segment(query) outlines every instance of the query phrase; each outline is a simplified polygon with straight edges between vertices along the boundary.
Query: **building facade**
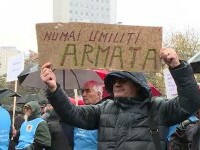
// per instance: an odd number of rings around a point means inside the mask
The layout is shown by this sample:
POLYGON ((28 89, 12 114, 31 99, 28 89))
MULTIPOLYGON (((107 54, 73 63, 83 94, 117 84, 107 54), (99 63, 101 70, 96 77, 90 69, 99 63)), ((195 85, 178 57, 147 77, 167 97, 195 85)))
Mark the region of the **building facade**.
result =
POLYGON ((117 0, 53 0, 53 21, 56 22, 84 22, 101 23, 112 24, 116 24, 117 10, 117 0))

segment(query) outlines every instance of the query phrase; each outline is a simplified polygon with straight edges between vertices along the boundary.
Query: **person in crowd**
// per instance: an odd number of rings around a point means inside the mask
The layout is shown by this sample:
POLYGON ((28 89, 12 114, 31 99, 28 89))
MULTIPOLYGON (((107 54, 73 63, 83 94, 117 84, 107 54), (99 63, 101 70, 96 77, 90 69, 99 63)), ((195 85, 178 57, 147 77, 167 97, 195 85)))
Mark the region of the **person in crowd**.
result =
MULTIPOLYGON (((14 125, 14 126, 16 130, 19 130, 21 126, 24 121, 24 117, 23 112, 21 107, 16 106, 15 109, 14 125)), ((16 144, 16 140, 15 142, 12 137, 11 137, 9 145, 9 150, 15 150, 15 147, 17 143, 16 144)), ((13 117, 13 106, 12 104, 9 108, 9 112, 11 117, 11 121, 13 117)))
POLYGON ((36 101, 30 101, 23 106, 24 118, 25 120, 18 131, 15 129, 13 129, 13 136, 18 143, 15 148, 16 148, 16 150, 28 149, 32 150, 34 149, 41 150, 49 148, 51 145, 51 137, 48 126, 47 122, 44 119, 40 118, 40 106, 38 102, 36 101))
MULTIPOLYGON (((0 150, 9 150, 7 149, 11 150, 9 148, 9 144, 10 142, 9 137, 12 131, 10 130, 12 129, 11 124, 11 117, 8 111, 9 109, 9 107, 4 108, 5 104, 4 107, 0 102, 0 150)), ((10 89, 5 88, 1 88, 0 91, 0 100, 5 98, 10 97, 16 96, 17 97, 21 97, 21 96, 12 90, 10 89)))
MULTIPOLYGON (((75 127, 74 130, 74 150, 97 150, 97 146, 98 130, 87 130, 75 127)), ((89 80, 91 81, 87 81, 83 86, 82 90, 82 94, 83 100, 85 105, 88 105, 100 103, 101 98, 102 100, 103 89, 104 85, 97 82, 93 80, 89 80)))
POLYGON ((168 136, 167 137, 169 142, 168 145, 168 150, 198 150, 200 147, 199 143, 200 144, 199 140, 200 138, 199 131, 200 133, 199 126, 199 116, 200 108, 195 114, 190 116, 189 118, 178 124, 174 125, 170 127, 169 128, 168 136))
POLYGON ((1 103, 0 106, 0 150, 8 150, 9 142, 9 140, 10 142, 9 137, 11 126, 11 118, 9 113, 6 109, 1 106, 1 103))
MULTIPOLYGON (((23 112, 21 107, 17 106, 15 108, 15 118, 14 125, 16 130, 20 129, 21 125, 24 121, 24 117, 23 112)), ((12 104, 9 108, 9 112, 12 119, 13 116, 13 106, 12 104)))
POLYGON ((40 101, 39 102, 40 107, 41 117, 44 113, 44 110, 47 105, 47 101, 46 100, 42 100, 40 101))
POLYGON ((69 139, 71 134, 73 134, 73 127, 70 126, 66 124, 64 125, 69 127, 65 130, 64 129, 62 126, 63 123, 61 122, 59 117, 51 105, 52 104, 47 104, 45 108, 44 109, 44 114, 41 116, 47 121, 49 128, 49 129, 51 136, 51 147, 47 150, 71 150, 73 149, 73 145, 70 141, 72 141, 72 139, 71 140, 69 139))
POLYGON ((162 48, 160 51, 160 57, 168 66, 177 86, 178 93, 177 97, 167 101, 161 97, 151 99, 152 97, 146 78, 143 73, 139 72, 119 71, 111 72, 106 76, 104 81, 106 90, 113 96, 113 99, 109 99, 97 105, 87 105, 80 107, 72 105, 68 98, 56 81, 56 77, 51 68, 51 63, 44 64, 41 69, 41 78, 48 88, 46 92, 49 102, 51 103, 55 110, 65 123, 67 123, 77 127, 91 130, 98 129, 98 150, 115 150, 113 149, 122 150, 165 150, 167 146, 166 139, 169 126, 182 122, 200 108, 200 94, 196 80, 195 80, 191 66, 185 61, 180 60, 175 50, 170 48, 162 48))

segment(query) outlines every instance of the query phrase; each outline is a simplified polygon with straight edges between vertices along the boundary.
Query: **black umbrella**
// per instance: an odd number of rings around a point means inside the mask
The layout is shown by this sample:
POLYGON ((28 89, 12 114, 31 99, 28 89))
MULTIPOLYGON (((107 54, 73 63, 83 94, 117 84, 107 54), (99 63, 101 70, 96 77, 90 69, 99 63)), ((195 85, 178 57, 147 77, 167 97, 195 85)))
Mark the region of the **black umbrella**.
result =
POLYGON ((38 64, 30 64, 19 74, 18 79, 18 80, 20 84, 25 80, 27 76, 31 73, 37 72, 39 69, 37 68, 39 68, 38 64))
POLYGON ((1 87, 0 92, 0 100, 4 98, 18 96, 16 97, 21 97, 21 96, 12 90, 7 88, 3 88, 3 90, 1 87))
POLYGON ((188 61, 190 64, 192 68, 194 73, 200 73, 200 52, 198 52, 198 53, 193 56, 193 57, 188 60, 188 61))
MULTIPOLYGON (((103 80, 101 76, 98 71, 100 70, 91 70, 73 69, 55 69, 54 72, 56 76, 57 81, 61 86, 64 89, 80 89, 83 84, 87 81, 92 80, 94 80, 100 83, 103 83, 103 80)), ((40 77, 40 69, 38 65, 36 65, 34 66, 24 70, 18 77, 18 81, 20 85, 30 87, 40 88, 45 89, 46 87, 46 86, 43 82, 40 77)), ((101 71, 103 72, 106 74, 108 73, 105 71, 101 71)))
POLYGON ((22 97, 17 100, 17 104, 24 104, 31 101, 39 101, 37 102, 41 105, 49 103, 48 102, 47 98, 39 94, 26 94, 26 95, 22 97))

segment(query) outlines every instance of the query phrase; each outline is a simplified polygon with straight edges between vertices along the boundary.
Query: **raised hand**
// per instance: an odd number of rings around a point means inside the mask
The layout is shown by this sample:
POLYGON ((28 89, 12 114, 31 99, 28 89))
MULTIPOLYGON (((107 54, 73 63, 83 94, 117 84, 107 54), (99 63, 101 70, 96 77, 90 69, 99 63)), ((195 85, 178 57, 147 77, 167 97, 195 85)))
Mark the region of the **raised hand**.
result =
POLYGON ((160 51, 160 56, 161 60, 163 60, 166 64, 172 68, 174 68, 179 65, 180 65, 179 57, 178 56, 175 50, 171 48, 162 48, 160 51))
POLYGON ((50 90, 50 91, 54 92, 56 90, 57 86, 56 81, 56 77, 51 68, 52 63, 51 65, 51 63, 47 63, 45 64, 41 67, 41 71, 40 76, 43 82, 47 85, 50 90))

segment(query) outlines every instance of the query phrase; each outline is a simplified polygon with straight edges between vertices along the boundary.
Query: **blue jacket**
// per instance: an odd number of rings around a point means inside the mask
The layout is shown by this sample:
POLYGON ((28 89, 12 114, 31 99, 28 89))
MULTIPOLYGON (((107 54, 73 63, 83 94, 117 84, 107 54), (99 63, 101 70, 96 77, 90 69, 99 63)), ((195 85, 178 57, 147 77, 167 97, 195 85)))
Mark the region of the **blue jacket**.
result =
POLYGON ((25 122, 21 125, 20 132, 19 142, 17 146, 16 145, 16 149, 23 149, 29 146, 33 143, 36 130, 40 122, 45 121, 41 118, 36 118, 36 119, 29 121, 25 122))
POLYGON ((9 140, 9 136, 11 125, 11 119, 9 114, 7 110, 6 110, 2 107, 0 105, 0 150, 8 150, 9 140))
POLYGON ((97 150, 97 144, 98 130, 87 130, 79 128, 74 128, 74 150, 97 150))

